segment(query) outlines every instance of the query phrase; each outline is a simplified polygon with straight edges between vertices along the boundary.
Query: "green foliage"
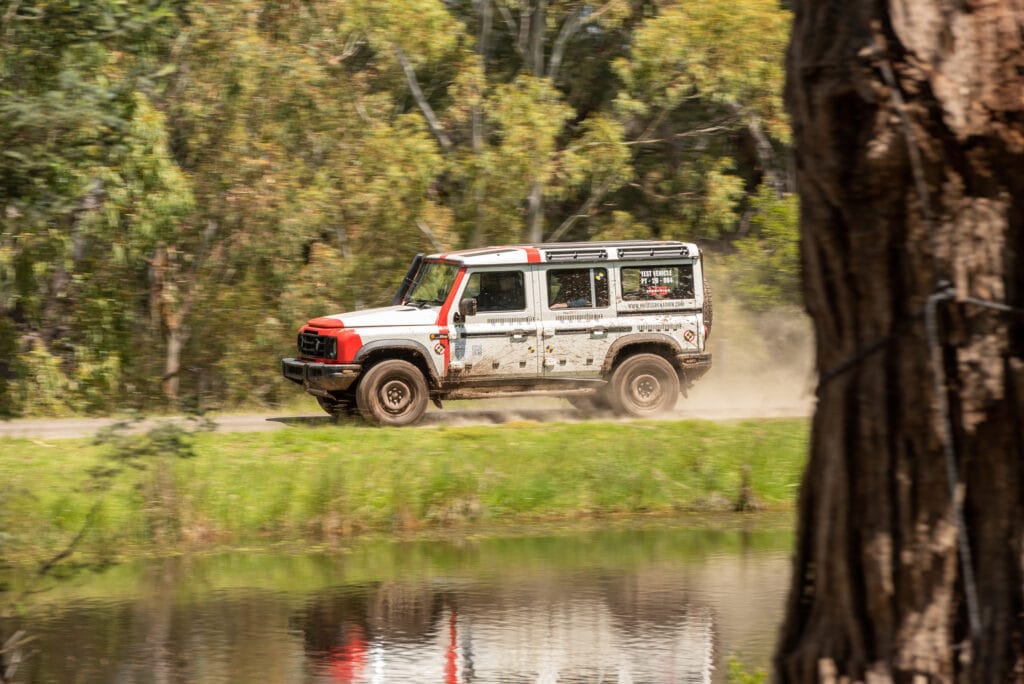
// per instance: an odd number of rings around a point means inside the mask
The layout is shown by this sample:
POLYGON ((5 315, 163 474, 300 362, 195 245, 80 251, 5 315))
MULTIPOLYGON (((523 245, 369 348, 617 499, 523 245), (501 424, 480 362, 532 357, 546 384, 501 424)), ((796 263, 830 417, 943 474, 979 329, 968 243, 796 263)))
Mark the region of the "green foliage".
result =
POLYGON ((778 197, 769 188, 763 187, 752 203, 751 234, 736 242, 736 253, 728 262, 737 293, 749 307, 759 310, 781 304, 800 304, 800 292, 798 198, 794 195, 778 197))
MULTIPOLYGON (((140 418, 119 421, 99 432, 93 443, 99 447, 102 461, 87 470, 91 480, 88 490, 108 493, 118 484, 129 486, 132 507, 140 513, 138 519, 144 526, 144 535, 158 545, 178 540, 183 516, 181 491, 174 474, 174 460, 191 459, 197 455, 195 435, 212 429, 214 424, 203 416, 196 415, 188 418, 185 424, 165 422, 143 431, 140 418)), ((101 536, 109 536, 101 531, 101 536)))
POLYGON ((751 236, 736 243, 746 268, 741 287, 754 304, 796 297, 785 201, 773 206, 756 189, 784 156, 789 134, 780 104, 783 55, 790 14, 769 0, 645 3, 575 0, 457 3, 426 0, 203 3, 195 0, 99 0, 83 3, 24 0, 0 7, 0 413, 104 412, 120 407, 279 401, 288 388, 276 374, 276 359, 292 346, 295 326, 310 315, 386 303, 414 253, 540 238, 644 237, 712 240, 729 251, 741 233, 743 213, 754 210, 751 236), (775 155, 751 156, 755 131, 765 131, 775 155))
POLYGON ((742 662, 734 656, 729 656, 727 663, 726 681, 730 684, 763 684, 768 681, 767 672, 762 669, 751 671, 745 668, 742 662))
POLYGON ((753 496, 774 508, 791 507, 805 456, 809 428, 806 420, 766 420, 720 424, 696 421, 619 424, 513 425, 422 430, 416 434, 416 449, 409 449, 409 432, 354 426, 296 428, 274 433, 206 434, 171 426, 140 436, 119 432, 94 446, 70 440, 36 444, 23 439, 0 442, 0 448, 11 457, 0 463, 0 477, 9 491, 30 491, 33 496, 10 502, 18 514, 9 519, 21 546, 45 539, 55 546, 86 517, 95 495, 76 487, 90 476, 110 479, 94 539, 126 545, 149 545, 157 532, 170 544, 208 536, 243 541, 257 537, 285 540, 301 536, 314 538, 365 531, 395 531, 429 525, 479 521, 493 523, 626 513, 728 510, 743 486, 743 469, 749 466, 753 496))

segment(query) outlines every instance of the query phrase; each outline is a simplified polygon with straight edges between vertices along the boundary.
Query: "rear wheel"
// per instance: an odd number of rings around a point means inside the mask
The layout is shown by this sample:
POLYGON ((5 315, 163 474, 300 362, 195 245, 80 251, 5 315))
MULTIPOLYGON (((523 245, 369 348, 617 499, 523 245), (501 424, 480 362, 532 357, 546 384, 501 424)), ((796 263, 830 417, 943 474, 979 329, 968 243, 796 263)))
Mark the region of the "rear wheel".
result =
POLYGON ((617 413, 638 417, 650 416, 669 411, 675 406, 680 394, 680 383, 675 368, 664 358, 655 354, 638 354, 628 358, 617 367, 612 376, 610 398, 617 413))
POLYGON ((602 392, 591 395, 578 395, 566 397, 569 403, 578 410, 588 412, 600 411, 609 409, 610 405, 606 395, 602 392))
POLYGON ((422 372, 414 365, 406 361, 394 359, 381 362, 369 369, 360 380, 355 393, 356 403, 362 415, 373 422, 383 425, 398 426, 407 425, 415 422, 421 418, 426 409, 428 398, 428 388, 422 372))

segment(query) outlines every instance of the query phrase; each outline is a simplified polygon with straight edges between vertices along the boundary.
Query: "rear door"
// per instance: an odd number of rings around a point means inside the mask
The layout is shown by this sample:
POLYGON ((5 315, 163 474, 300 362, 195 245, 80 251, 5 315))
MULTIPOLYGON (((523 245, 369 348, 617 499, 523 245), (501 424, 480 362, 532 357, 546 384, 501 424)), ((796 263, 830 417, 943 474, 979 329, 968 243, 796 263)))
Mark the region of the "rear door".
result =
POLYGON ((617 324, 611 293, 610 269, 605 265, 580 266, 550 267, 539 273, 542 301, 541 309, 542 327, 541 345, 543 376, 548 377, 598 377, 612 341, 621 333, 617 324))
POLYGON ((477 312, 455 326, 458 334, 454 342, 451 369, 464 378, 481 379, 535 378, 539 372, 537 297, 537 289, 534 279, 534 268, 525 265, 474 269, 468 271, 457 300, 472 298, 477 300, 477 312))

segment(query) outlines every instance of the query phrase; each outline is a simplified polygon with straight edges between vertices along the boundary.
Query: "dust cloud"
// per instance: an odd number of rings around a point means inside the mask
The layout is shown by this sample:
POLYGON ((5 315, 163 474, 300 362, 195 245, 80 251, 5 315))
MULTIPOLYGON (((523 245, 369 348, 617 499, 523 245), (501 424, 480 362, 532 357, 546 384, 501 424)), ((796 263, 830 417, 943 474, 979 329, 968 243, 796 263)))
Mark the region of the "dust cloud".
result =
POLYGON ((722 419, 756 417, 809 416, 814 410, 814 337, 810 319, 796 307, 778 307, 763 312, 753 313, 734 305, 716 302, 715 316, 708 347, 713 355, 713 367, 690 391, 676 408, 683 417, 718 418, 722 419))
MULTIPOLYGON (((778 307, 757 314, 730 303, 716 302, 714 323, 708 346, 713 355, 712 369, 689 390, 688 396, 681 398, 674 411, 659 417, 665 419, 695 418, 713 420, 772 417, 803 417, 812 415, 814 406, 814 338, 810 319, 796 307, 778 307)), ((606 409, 579 410, 562 398, 526 397, 445 402, 445 410, 430 408, 420 424, 425 427, 500 424, 515 422, 535 423, 622 420, 606 409)))

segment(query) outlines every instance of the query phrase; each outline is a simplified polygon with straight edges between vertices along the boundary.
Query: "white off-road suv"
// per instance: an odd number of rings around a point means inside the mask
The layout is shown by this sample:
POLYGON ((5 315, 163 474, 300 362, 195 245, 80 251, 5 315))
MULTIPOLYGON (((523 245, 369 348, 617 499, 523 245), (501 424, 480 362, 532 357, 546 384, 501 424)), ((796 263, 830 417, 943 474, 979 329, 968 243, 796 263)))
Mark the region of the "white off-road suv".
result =
POLYGON ((416 257, 390 306, 311 319, 298 333, 298 357, 282 359, 283 376, 301 385, 331 415, 358 412, 373 422, 400 426, 418 421, 430 400, 440 407, 442 400, 533 395, 565 397, 578 407, 607 407, 623 415, 646 416, 672 409, 681 394, 710 368, 711 356, 705 349, 711 322, 710 299, 703 276, 701 253, 695 244, 663 241, 622 241, 491 247, 416 257))

